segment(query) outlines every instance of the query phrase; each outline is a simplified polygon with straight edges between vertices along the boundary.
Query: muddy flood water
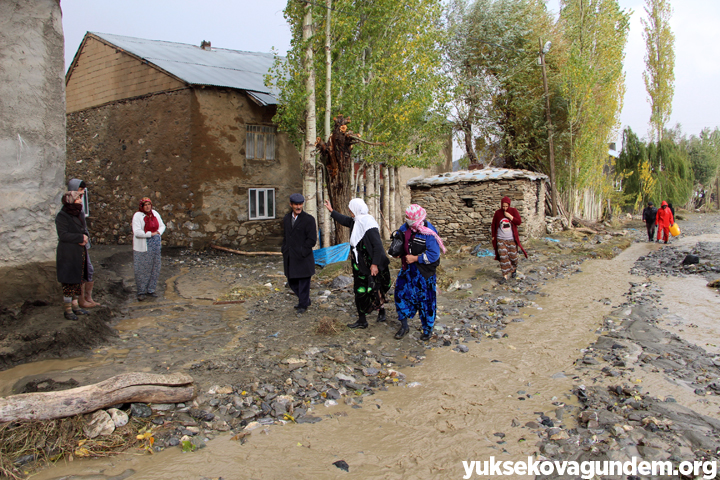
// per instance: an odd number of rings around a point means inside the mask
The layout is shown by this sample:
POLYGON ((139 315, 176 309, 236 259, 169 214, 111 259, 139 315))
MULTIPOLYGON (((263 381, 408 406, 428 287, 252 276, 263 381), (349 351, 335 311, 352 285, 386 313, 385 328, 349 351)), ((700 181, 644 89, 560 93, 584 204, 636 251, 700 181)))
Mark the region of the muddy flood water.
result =
MULTIPOLYGON (((663 304, 667 309, 656 325, 713 354, 720 354, 718 321, 720 309, 718 290, 706 288, 707 280, 701 277, 638 276, 628 273, 636 259, 661 249, 660 244, 636 243, 611 260, 588 260, 580 265, 580 272, 544 283, 532 306, 521 308, 517 319, 504 328, 508 336, 489 342, 470 343, 467 354, 444 348, 425 349, 425 360, 412 368, 404 368, 407 384, 368 396, 361 405, 313 406, 313 414, 323 419, 318 423, 259 426, 245 443, 232 439, 232 433, 221 434, 207 443, 207 447, 188 454, 175 447, 153 455, 129 453, 105 459, 64 461, 40 471, 34 479, 165 479, 236 478, 259 479, 292 478, 463 478, 462 460, 524 460, 537 454, 540 435, 529 423, 538 419, 538 415, 578 406, 578 398, 570 392, 582 385, 608 385, 616 380, 578 362, 597 339, 605 317, 623 303, 631 283, 654 281, 663 290, 663 304), (340 460, 348 463, 348 474, 332 464, 340 460)), ((692 388, 658 370, 636 368, 623 372, 623 381, 642 386, 646 393, 662 399, 671 395, 679 404, 714 418, 720 417, 720 395, 697 396, 692 388)), ((127 350, 106 350, 90 359, 50 360, 20 366, 0 373, 0 395, 26 375, 61 370, 77 373, 111 363, 127 354, 127 350)), ((137 329, 155 320, 151 317, 129 319, 117 325, 118 329, 137 329)), ((575 417, 556 413, 555 423, 570 431, 577 426, 575 417)), ((438 303, 445 312, 453 307, 453 300, 441 295, 438 303)), ((368 329, 368 350, 375 349, 373 331, 368 329)), ((720 236, 714 234, 706 241, 720 241, 720 236)), ((698 240, 689 236, 688 244, 698 240)))

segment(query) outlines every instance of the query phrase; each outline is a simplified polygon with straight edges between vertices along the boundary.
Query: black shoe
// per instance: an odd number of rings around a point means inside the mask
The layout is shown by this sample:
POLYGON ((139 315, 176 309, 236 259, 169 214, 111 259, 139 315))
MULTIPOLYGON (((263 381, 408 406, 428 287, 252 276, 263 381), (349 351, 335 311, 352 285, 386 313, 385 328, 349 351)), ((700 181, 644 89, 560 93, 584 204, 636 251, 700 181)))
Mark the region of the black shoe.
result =
POLYGON ((296 310, 301 308, 300 304, 295 305, 293 308, 296 309, 296 310))
POLYGON ((159 296, 156 292, 151 292, 147 294, 149 295, 148 296, 156 298, 160 297, 159 296))
POLYGON ((517 273, 515 272, 513 272, 511 276, 513 279, 517 278, 517 273))
POLYGON ((355 329, 364 329, 368 328, 368 323, 366 319, 357 319, 359 320, 354 323, 350 324, 347 324, 348 328, 355 329))
POLYGON ((385 322, 387 318, 386 316, 386 312, 384 309, 380 309, 378 314, 377 321, 378 322, 385 322))
POLYGON ((302 314, 306 312, 307 310, 308 309, 304 307, 300 307, 296 309, 296 313, 298 314, 302 314))
POLYGON ((407 326, 401 326, 394 336, 395 339, 399 340, 401 339, 408 333, 409 329, 407 326))
POLYGON ((432 332, 428 333, 424 333, 420 336, 420 340, 423 341, 429 341, 432 336, 432 332))
POLYGON ((140 301, 144 301, 146 299, 146 295, 145 294, 141 294, 137 296, 137 300, 140 301))
POLYGON ((78 320, 78 316, 74 313, 71 311, 65 311, 64 314, 65 319, 70 320, 78 320))
POLYGON ((75 315, 89 315, 89 313, 91 313, 86 310, 80 308, 78 309, 74 309, 72 310, 75 315))

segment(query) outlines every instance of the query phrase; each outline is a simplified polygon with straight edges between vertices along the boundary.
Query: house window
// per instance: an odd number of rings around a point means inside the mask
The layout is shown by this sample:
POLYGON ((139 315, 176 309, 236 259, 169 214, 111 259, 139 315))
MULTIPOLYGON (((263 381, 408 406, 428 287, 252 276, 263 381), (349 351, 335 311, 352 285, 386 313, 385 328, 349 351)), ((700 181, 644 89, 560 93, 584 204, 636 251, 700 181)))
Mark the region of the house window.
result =
POLYGON ((258 160, 275 160, 275 128, 271 126, 247 125, 246 150, 246 158, 258 160))
POLYGON ((249 189, 249 219, 253 220, 258 219, 271 219, 275 218, 275 191, 273 188, 261 189, 254 189, 249 189))

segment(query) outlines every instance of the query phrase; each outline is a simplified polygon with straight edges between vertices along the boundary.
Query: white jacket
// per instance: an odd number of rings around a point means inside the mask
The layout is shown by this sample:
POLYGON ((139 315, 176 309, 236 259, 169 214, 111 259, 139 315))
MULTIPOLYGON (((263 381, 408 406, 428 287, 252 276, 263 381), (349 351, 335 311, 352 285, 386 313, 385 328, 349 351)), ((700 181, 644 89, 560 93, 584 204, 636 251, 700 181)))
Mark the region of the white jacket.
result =
MULTIPOLYGON (((133 250, 140 252, 147 252, 147 238, 150 238, 152 232, 144 232, 145 224, 144 220, 145 214, 139 211, 134 214, 132 219, 133 241, 133 250)), ((160 215, 153 208, 152 212, 157 219, 158 219, 159 225, 158 231, 161 236, 164 232, 166 227, 160 215)))

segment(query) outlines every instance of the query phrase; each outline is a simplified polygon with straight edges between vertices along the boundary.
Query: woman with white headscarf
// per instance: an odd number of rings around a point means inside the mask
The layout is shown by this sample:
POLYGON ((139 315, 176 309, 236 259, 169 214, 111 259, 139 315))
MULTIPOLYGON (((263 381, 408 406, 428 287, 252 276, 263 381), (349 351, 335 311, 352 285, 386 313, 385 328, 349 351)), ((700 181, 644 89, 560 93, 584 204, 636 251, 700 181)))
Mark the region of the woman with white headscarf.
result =
POLYGON ((378 309, 378 322, 383 322, 387 319, 384 307, 386 301, 385 296, 391 285, 391 279, 389 269, 389 261, 383 247, 377 222, 369 213, 368 207, 362 199, 356 198, 350 201, 349 207, 352 217, 345 216, 333 210, 330 202, 326 200, 324 204, 331 213, 331 217, 339 224, 352 229, 350 240, 351 248, 351 263, 353 272, 355 301, 359 319, 354 323, 347 325, 351 328, 368 328, 366 315, 378 309))

